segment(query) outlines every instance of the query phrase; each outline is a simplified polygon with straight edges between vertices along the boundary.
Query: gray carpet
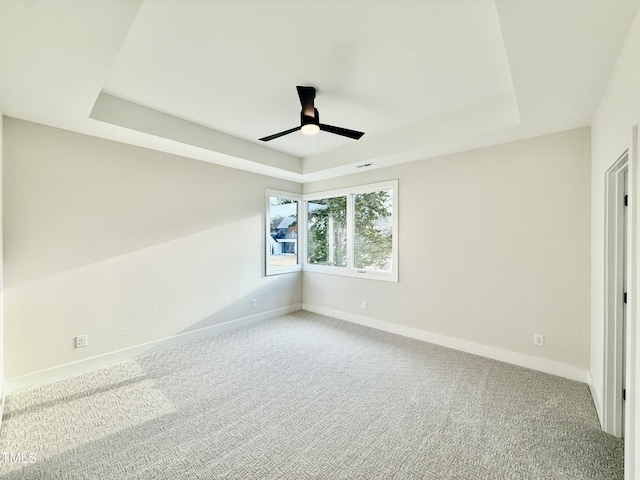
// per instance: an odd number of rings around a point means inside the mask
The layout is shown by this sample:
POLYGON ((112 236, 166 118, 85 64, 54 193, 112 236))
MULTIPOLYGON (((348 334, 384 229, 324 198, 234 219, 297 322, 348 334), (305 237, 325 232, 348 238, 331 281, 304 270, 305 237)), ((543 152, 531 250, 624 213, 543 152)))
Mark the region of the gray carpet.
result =
POLYGON ((7 397, 1 441, 4 458, 0 460, 2 478, 39 479, 461 479, 623 479, 623 442, 601 432, 587 385, 305 312, 301 312, 183 345, 7 397))

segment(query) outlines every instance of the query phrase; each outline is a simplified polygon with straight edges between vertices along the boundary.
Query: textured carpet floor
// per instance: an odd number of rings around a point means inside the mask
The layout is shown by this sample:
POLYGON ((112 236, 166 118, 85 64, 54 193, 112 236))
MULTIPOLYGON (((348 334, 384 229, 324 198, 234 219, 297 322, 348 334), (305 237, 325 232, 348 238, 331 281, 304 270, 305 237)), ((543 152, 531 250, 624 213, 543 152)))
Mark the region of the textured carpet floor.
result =
POLYGON ((3 455, 0 462, 1 478, 40 479, 413 479, 623 479, 623 442, 601 432, 587 385, 304 312, 300 312, 176 347, 7 397, 1 440, 3 455))

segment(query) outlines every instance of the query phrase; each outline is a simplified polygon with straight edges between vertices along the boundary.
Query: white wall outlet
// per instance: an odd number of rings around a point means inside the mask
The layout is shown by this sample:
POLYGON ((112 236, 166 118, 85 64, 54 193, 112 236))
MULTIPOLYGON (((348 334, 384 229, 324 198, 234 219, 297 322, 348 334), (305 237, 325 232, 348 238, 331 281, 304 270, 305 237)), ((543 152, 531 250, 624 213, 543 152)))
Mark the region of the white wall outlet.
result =
POLYGON ((88 342, 88 338, 87 334, 83 334, 76 337, 75 338, 75 348, 82 348, 87 346, 88 342))
POLYGON ((533 337, 533 344, 536 346, 544 347, 544 335, 540 334, 534 334, 533 337))
POLYGON ((366 300, 363 300, 361 306, 361 307, 363 310, 367 310, 368 306, 368 304, 366 300))
POLYGON ((257 305, 257 299, 253 298, 255 299, 251 299, 251 308, 255 308, 257 305))

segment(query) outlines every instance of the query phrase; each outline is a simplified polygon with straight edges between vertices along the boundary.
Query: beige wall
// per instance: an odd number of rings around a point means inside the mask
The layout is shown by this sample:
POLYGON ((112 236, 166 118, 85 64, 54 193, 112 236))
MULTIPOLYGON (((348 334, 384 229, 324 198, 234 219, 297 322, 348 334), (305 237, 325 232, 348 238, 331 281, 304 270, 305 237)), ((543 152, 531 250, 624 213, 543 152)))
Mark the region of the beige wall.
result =
POLYGON ((4 132, 4 216, 6 375, 9 379, 236 319, 284 308, 301 302, 301 274, 265 278, 264 273, 264 244, 265 188, 301 191, 297 184, 13 119, 5 117, 4 132), (88 333, 89 347, 73 349, 73 337, 88 333), (258 298, 257 308, 250 308, 250 298, 258 298))
POLYGON ((5 277, 7 378, 12 378, 262 312, 302 303, 394 323, 437 334, 587 369, 589 360, 588 296, 589 224, 589 129, 582 129, 305 185, 306 192, 397 178, 400 182, 400 283, 394 283, 311 274, 264 277, 264 188, 300 191, 300 185, 8 118, 5 122, 5 277), (87 332, 90 347, 73 349, 73 337, 87 332), (542 348, 532 346, 532 333, 544 333, 547 345, 542 348), (250 298, 258 298, 258 309, 250 309, 250 298), (360 310, 361 300, 368 300, 369 310, 360 310))
POLYGON ((399 283, 392 283, 308 273, 303 273, 303 300, 305 304, 324 306, 351 315, 362 316, 576 367, 586 374, 589 364, 589 275, 590 131, 584 128, 473 151, 304 185, 305 193, 390 179, 399 178, 399 283), (533 346, 533 333, 545 334, 546 346, 542 348, 533 346), (368 300, 368 311, 361 310, 361 300, 368 300))
MULTIPOLYGON (((604 287, 605 189, 605 172, 623 153, 626 149, 631 148, 632 152, 631 190, 630 195, 636 230, 640 222, 638 216, 638 188, 640 176, 633 153, 637 146, 632 145, 632 129, 640 123, 640 14, 635 19, 592 124, 592 221, 591 234, 592 248, 591 257, 592 271, 591 294, 592 298, 591 319, 591 363, 590 370, 594 385, 599 395, 603 395, 604 321, 604 287)), ((626 448, 625 478, 633 478, 640 467, 640 450, 637 446, 637 437, 640 430, 640 403, 637 399, 640 394, 640 384, 637 380, 640 369, 640 356, 637 352, 640 342, 640 329, 632 325, 635 330, 632 340, 635 344, 635 358, 631 358, 631 378, 635 383, 627 386, 629 410, 627 417, 629 429, 625 432, 626 448)), ((635 323, 640 316, 640 286, 637 281, 640 268, 637 241, 640 231, 635 230, 636 243, 632 243, 632 255, 636 255, 633 267, 636 284, 631 296, 630 304, 635 313, 635 323)))

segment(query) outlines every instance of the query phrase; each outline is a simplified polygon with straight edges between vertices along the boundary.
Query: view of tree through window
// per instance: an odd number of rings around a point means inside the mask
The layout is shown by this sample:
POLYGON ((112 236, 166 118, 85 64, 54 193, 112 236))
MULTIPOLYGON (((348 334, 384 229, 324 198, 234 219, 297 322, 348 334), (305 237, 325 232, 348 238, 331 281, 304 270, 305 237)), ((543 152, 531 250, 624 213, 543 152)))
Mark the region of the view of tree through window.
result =
POLYGON ((387 272, 392 270, 392 225, 393 199, 391 190, 383 190, 355 195, 354 203, 354 224, 355 229, 354 242, 354 268, 361 270, 382 271, 387 272))
POLYGON ((307 220, 308 229, 307 246, 307 263, 343 267, 347 267, 347 205, 345 196, 308 201, 307 220))

